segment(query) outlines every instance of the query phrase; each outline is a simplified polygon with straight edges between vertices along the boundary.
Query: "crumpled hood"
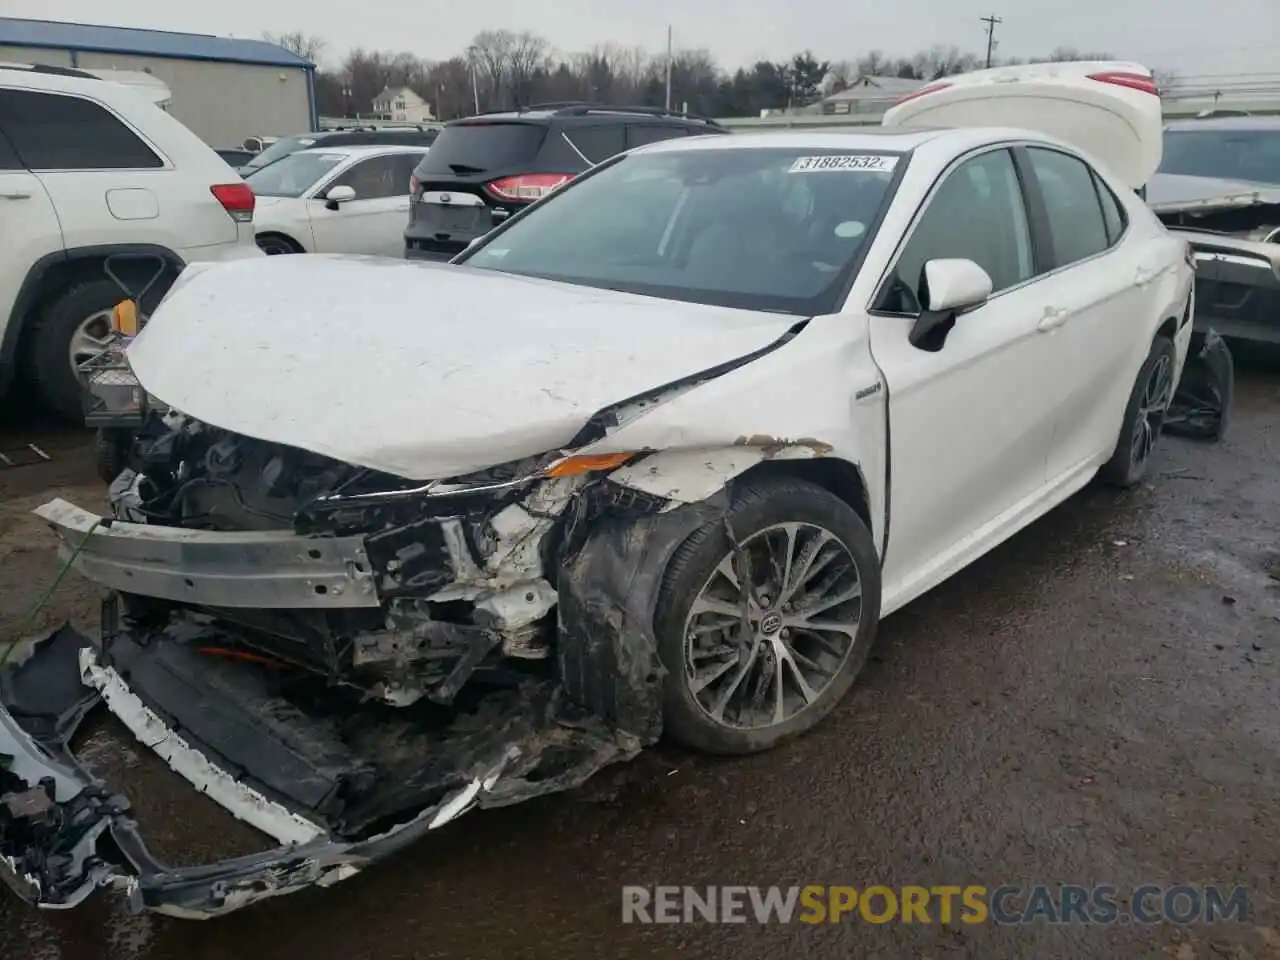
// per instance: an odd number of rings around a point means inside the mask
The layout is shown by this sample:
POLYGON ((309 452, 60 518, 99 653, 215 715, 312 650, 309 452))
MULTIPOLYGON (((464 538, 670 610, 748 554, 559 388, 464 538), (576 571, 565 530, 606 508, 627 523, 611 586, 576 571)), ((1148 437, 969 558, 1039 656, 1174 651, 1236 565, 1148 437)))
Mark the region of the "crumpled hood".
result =
POLYGON ((796 323, 796 317, 667 301, 456 266, 412 263, 380 258, 304 255, 237 261, 184 272, 127 353, 142 386, 161 401, 197 419, 228 430, 413 479, 448 478, 561 447, 601 408, 749 354, 772 343, 796 323))

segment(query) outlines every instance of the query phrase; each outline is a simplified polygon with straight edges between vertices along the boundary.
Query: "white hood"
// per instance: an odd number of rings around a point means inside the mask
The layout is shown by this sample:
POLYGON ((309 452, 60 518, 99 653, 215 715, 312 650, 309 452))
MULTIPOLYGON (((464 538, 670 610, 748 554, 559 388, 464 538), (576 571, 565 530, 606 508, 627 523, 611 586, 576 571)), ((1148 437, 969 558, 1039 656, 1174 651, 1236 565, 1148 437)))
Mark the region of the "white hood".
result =
POLYGON ((161 401, 200 420, 248 436, 289 445, 411 479, 445 478, 561 448, 601 408, 764 348, 796 322, 794 317, 675 302, 445 265, 418 264, 378 258, 305 255, 237 261, 185 272, 129 349, 128 356, 141 385, 161 401))

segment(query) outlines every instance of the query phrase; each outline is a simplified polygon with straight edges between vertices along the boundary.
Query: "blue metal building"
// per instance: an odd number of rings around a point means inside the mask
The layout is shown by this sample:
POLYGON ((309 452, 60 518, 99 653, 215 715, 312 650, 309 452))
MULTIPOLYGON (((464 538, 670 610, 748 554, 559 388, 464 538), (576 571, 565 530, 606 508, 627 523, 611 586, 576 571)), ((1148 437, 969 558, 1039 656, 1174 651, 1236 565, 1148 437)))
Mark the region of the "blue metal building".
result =
POLYGON ((214 147, 235 146, 250 136, 294 134, 318 128, 315 94, 315 64, 267 41, 110 26, 0 17, 0 62, 38 63, 57 66, 146 72, 165 82, 172 94, 169 111, 214 147))

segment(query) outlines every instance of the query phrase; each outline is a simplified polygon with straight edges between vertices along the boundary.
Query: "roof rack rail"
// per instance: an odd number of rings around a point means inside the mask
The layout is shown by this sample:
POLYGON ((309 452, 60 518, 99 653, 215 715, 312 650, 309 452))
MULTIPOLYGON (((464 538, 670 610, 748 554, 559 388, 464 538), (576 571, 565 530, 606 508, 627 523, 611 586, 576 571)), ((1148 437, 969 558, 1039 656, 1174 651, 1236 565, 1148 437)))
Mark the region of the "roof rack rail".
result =
POLYGON ((609 104, 586 101, 554 101, 524 105, 518 107, 490 110, 472 115, 478 117, 502 114, 518 114, 535 111, 549 111, 561 116, 582 116, 594 113, 611 113, 665 117, 698 122, 717 129, 724 129, 715 119, 695 114, 670 110, 660 107, 609 104))
POLYGON ((36 74, 62 76, 83 79, 100 80, 101 78, 91 73, 71 68, 37 64, 28 64, 4 62, 0 64, 0 69, 19 70, 36 74))
POLYGON ((608 113, 623 113, 637 115, 668 117, 699 122, 715 127, 721 127, 715 119, 695 114, 677 111, 659 107, 628 105, 573 103, 560 108, 557 112, 569 115, 580 115, 597 112, 608 113))

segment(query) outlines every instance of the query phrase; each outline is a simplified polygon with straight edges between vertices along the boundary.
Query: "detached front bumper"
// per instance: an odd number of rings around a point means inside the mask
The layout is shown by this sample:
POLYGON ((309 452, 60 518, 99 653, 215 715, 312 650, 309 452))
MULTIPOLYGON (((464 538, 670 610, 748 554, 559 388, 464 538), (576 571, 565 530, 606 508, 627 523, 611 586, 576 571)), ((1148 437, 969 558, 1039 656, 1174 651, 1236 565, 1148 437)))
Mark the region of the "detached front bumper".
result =
POLYGON ((457 751, 466 761, 446 775, 452 787, 416 815, 374 836, 348 842, 319 823, 239 779, 184 732, 182 736, 141 700, 93 642, 67 626, 37 644, 22 662, 0 673, 0 878, 26 901, 44 909, 72 909, 102 886, 124 890, 132 909, 191 919, 209 919, 261 900, 347 879, 475 807, 502 806, 581 782, 603 763, 633 755, 640 744, 602 746, 588 731, 575 738, 592 760, 564 777, 540 781, 521 778, 547 740, 547 702, 528 701, 523 724, 508 725, 457 751), (71 752, 70 740, 83 719, 97 707, 106 707, 178 774, 229 812, 276 841, 276 847, 255 854, 194 867, 169 868, 148 852, 125 796, 93 777, 71 752), (107 854, 101 847, 108 836, 119 853, 107 854))
POLYGON ((22 898, 45 909, 66 909, 78 905, 100 886, 124 888, 133 908, 189 918, 206 918, 229 912, 257 900, 283 895, 311 885, 328 886, 357 874, 364 866, 390 854, 483 801, 482 793, 493 791, 509 758, 502 755, 490 770, 409 821, 367 841, 350 843, 334 838, 316 824, 241 783, 202 754, 143 705, 85 636, 66 627, 40 643, 24 663, 0 677, 0 877, 22 898), (274 838, 281 845, 262 853, 195 867, 170 869, 152 857, 129 814, 129 800, 88 774, 67 746, 83 717, 103 703, 147 746, 234 815, 274 838), (108 834, 128 862, 112 864, 99 853, 99 842, 108 834))

